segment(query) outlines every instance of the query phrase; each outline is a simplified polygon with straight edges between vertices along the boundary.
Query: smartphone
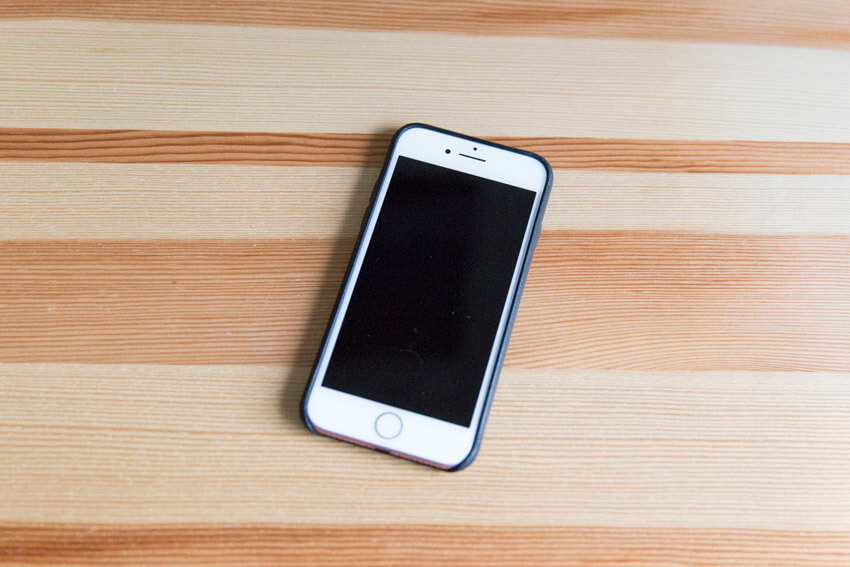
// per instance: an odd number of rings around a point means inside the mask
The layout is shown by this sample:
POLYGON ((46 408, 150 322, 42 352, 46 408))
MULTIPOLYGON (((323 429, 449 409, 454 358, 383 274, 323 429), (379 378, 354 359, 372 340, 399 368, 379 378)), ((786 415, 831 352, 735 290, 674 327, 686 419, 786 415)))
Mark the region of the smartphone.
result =
POLYGON ((409 124, 395 133, 302 402, 302 417, 310 431, 379 450, 445 470, 458 470, 470 464, 477 454, 526 275, 540 231, 541 222, 552 179, 552 170, 542 156, 422 124, 409 124))

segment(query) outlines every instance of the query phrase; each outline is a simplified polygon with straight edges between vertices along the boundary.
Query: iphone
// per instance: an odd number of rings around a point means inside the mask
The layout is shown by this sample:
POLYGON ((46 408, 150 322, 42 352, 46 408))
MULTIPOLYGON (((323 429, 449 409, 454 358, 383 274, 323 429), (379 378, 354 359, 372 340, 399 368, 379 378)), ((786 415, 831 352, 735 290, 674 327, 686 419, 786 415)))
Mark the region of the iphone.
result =
POLYGON ((526 275, 539 233, 553 171, 542 156, 421 124, 409 124, 395 133, 302 402, 302 416, 309 430, 379 450, 445 470, 462 469, 474 459, 479 446, 526 275))

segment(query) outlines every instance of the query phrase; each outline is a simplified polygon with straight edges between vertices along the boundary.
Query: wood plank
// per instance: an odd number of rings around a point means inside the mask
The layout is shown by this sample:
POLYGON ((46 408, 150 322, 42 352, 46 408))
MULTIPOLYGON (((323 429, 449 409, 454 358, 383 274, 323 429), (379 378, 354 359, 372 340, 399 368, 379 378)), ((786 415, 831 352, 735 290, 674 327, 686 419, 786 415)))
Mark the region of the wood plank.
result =
POLYGON ((448 3, 414 2, 407 1, 376 4, 367 0, 349 0, 342 2, 330 0, 214 0, 198 4, 189 0, 143 0, 120 6, 108 1, 4 0, 0 5, 0 18, 88 18, 136 21, 183 22, 263 26, 298 26, 351 29, 443 32, 503 35, 542 35, 560 37, 589 37, 734 42, 843 47, 850 44, 850 15, 845 2, 825 0, 807 2, 798 0, 779 4, 765 0, 744 3, 725 0, 710 2, 680 2, 673 5, 661 0, 644 1, 638 4, 624 0, 605 0, 589 2, 583 0, 520 2, 513 0, 466 0, 448 3))
MULTIPOLYGON (((506 363, 518 367, 575 367, 698 370, 735 369, 752 370, 849 371, 850 362, 850 236, 710 235, 676 232, 544 231, 538 246, 506 363)), ((282 363, 304 365, 312 363, 354 242, 348 239, 274 239, 266 240, 134 241, 9 241, 0 243, 0 357, 3 361, 48 361, 237 364, 282 363)))
MULTIPOLYGON (((295 238, 355 238, 378 173, 376 168, 306 166, 274 167, 236 165, 166 164, 108 164, 0 162, 0 240, 104 239, 295 238)), ((544 221, 544 230, 656 230, 735 234, 850 234, 850 176, 842 175, 701 174, 618 171, 558 170, 544 221)))
MULTIPOLYGON (((101 163, 174 163, 243 164, 289 166, 345 166, 380 167, 391 138, 385 135, 333 133, 270 133, 52 129, 30 128, 0 128, 0 160, 45 161, 101 163)), ((850 143, 828 143, 688 140, 643 140, 553 137, 548 138, 494 137, 492 141, 543 154, 554 168, 710 173, 831 174, 850 174, 850 143)))
POLYGON ((80 242, 68 241, 36 243, 3 242, 0 263, 3 326, 0 330, 0 360, 96 360, 100 362, 269 363, 285 361, 307 363, 317 345, 326 322, 354 242, 350 241, 296 239, 256 241, 80 242))
POLYGON ((308 433, 299 419, 298 405, 309 369, 277 366, 212 366, 1 364, 0 369, 0 521, 6 523, 59 522, 107 523, 266 522, 388 525, 430 523, 461 526, 569 526, 810 530, 829 529, 850 532, 850 435, 850 392, 847 373, 739 372, 657 372, 506 369, 502 376, 483 447, 476 464, 459 474, 448 474, 308 433))
POLYGON ((527 287, 528 298, 510 352, 510 363, 524 366, 593 367, 660 369, 720 369, 779 370, 850 369, 850 236, 820 237, 785 236, 703 235, 676 233, 555 233, 538 247, 527 287))
POLYGON ((532 136, 782 141, 847 143, 850 139, 850 51, 742 45, 548 37, 490 37, 482 51, 479 38, 445 34, 174 24, 81 20, 18 20, 0 20, 3 49, 0 53, 0 114, 3 127, 97 129, 174 129, 225 131, 386 133, 407 122, 420 121, 492 136, 532 136))
POLYGON ((62 525, 0 526, 0 563, 86 565, 102 564, 151 565, 203 564, 208 565, 339 565, 365 564, 391 567, 426 562, 430 565, 544 565, 629 563, 636 564, 797 566, 850 563, 850 536, 845 532, 712 529, 690 530, 635 528, 557 527, 532 527, 528 528, 366 525, 353 526, 272 524, 240 526, 196 525, 62 525))

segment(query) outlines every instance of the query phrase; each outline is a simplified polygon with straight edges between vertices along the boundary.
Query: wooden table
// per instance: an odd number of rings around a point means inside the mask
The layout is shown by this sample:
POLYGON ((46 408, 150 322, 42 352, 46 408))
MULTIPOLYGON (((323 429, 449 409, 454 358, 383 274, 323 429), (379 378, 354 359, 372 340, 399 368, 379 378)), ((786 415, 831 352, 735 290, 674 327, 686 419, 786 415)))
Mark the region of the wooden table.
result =
POLYGON ((0 0, 0 563, 125 564, 523 564, 614 563, 849 565, 850 556, 850 8, 846 1, 718 2, 461 2, 447 6, 429 3, 140 0, 125 4, 103 1, 0 0), (299 422, 298 403, 391 130, 411 121, 421 121, 538 150, 556 167, 555 185, 482 451, 471 469, 451 475, 311 435, 299 422))

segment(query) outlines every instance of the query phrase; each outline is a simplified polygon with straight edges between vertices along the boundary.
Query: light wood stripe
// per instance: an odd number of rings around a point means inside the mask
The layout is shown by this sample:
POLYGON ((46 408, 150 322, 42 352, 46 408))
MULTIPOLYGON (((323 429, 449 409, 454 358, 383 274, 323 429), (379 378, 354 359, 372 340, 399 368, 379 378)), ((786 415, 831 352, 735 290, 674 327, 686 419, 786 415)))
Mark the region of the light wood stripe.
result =
MULTIPOLYGON (((303 166, 282 167, 182 164, 103 164, 0 162, 0 240, 82 239, 315 238, 356 237, 378 173, 376 168, 303 166)), ((850 234, 850 175, 785 176, 753 174, 707 174, 558 170, 544 221, 544 230, 658 230, 741 234, 850 234)))
POLYGON ((446 525, 565 526, 766 529, 830 529, 850 531, 850 463, 847 459, 850 404, 846 373, 640 372, 603 372, 506 369, 502 375, 482 451, 473 467, 452 475, 310 434, 299 420, 298 404, 309 369, 273 366, 209 366, 1 364, 0 369, 0 491, 5 522, 60 522, 135 523, 224 521, 353 524, 418 524, 437 516, 446 525))
POLYGON ((847 117, 850 113, 850 51, 720 44, 540 37, 489 37, 483 50, 479 38, 447 34, 356 31, 279 27, 251 27, 74 20, 20 20, 0 20, 3 49, 0 53, 0 114, 3 127, 98 129, 180 129, 203 131, 333 132, 385 134, 406 122, 419 121, 492 136, 519 136, 796 141, 848 143, 847 117))
MULTIPOLYGON (((0 160, 50 161, 104 163, 175 163, 242 164, 292 166, 310 165, 325 166, 351 165, 379 167, 383 160, 391 137, 383 135, 324 133, 317 134, 114 130, 74 130, 27 128, 0 128, 0 160)), ((850 174, 850 144, 824 143, 611 139, 495 137, 492 141, 543 154, 554 168, 713 173, 833 174, 850 174)))
MULTIPOLYGON (((541 235, 506 364, 524 366, 659 369, 850 370, 850 236, 805 236, 704 235, 675 232, 546 232, 541 235)), ((0 329, 0 361, 43 361, 195 363, 283 363, 311 364, 354 242, 348 239, 294 240, 109 241, 3 242, 0 246, 0 287, 3 325, 0 329)))
POLYGON ((842 531, 793 531, 713 529, 695 530, 578 527, 476 528, 427 525, 404 526, 382 525, 355 526, 270 524, 238 526, 202 525, 82 525, 0 525, 0 563, 87 565, 169 565, 191 563, 210 565, 307 565, 323 566, 364 564, 393 567, 426 562, 430 565, 527 565, 604 564, 747 565, 777 567, 850 563, 850 535, 842 531))
POLYGON ((807 2, 799 0, 779 4, 764 0, 743 3, 725 0, 708 3, 685 2, 674 5, 660 0, 644 1, 638 4, 624 0, 541 2, 519 2, 515 0, 466 0, 448 3, 402 1, 376 4, 367 0, 340 2, 329 0, 219 0, 197 3, 186 0, 143 0, 120 6, 108 1, 4 0, 0 5, 0 18, 93 18, 114 20, 184 22, 263 26, 275 25, 332 28, 453 32, 466 34, 537 35, 620 38, 768 43, 785 45, 844 46, 850 44, 847 30, 850 19, 846 4, 840 1, 819 0, 807 2))

